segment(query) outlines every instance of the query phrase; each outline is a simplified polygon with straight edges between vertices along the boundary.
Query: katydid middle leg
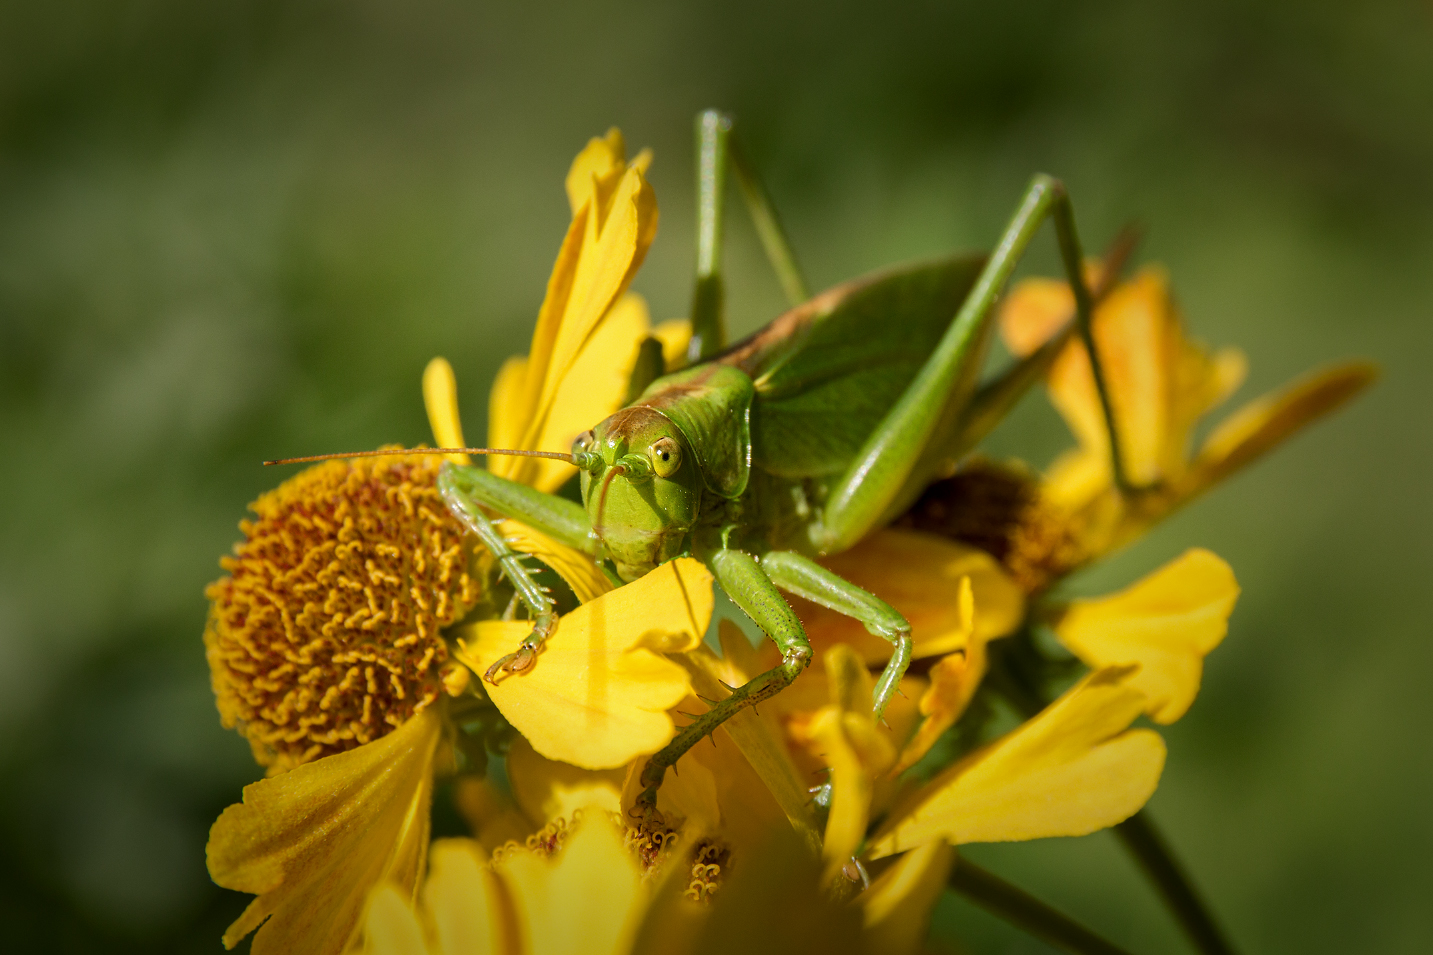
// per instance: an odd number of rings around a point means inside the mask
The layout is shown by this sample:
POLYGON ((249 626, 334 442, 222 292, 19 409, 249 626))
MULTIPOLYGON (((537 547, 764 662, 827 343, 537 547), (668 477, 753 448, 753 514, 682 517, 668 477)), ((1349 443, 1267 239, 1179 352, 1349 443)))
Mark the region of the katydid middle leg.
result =
POLYGON ((891 643, 894 649, 873 690, 872 701, 874 719, 880 721, 911 659, 912 645, 910 624, 899 612, 875 595, 846 580, 807 557, 791 551, 771 551, 761 557, 761 567, 777 587, 859 621, 871 633, 891 643))
POLYGON ((812 651, 801 623, 757 560, 743 551, 723 547, 703 555, 704 560, 730 599, 768 635, 782 652, 782 662, 776 667, 752 678, 676 734, 666 746, 651 757, 642 770, 640 781, 643 788, 637 800, 637 807, 645 813, 655 812, 657 793, 667 770, 694 745, 743 708, 755 705, 788 687, 810 662, 812 651))

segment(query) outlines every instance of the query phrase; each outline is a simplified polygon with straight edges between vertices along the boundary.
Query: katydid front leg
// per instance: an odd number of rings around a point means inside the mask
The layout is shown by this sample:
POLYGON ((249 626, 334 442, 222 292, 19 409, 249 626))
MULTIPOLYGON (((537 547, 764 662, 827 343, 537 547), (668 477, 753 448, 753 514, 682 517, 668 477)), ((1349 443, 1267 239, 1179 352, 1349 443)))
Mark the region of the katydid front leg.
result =
POLYGON ((521 672, 532 666, 547 639, 554 633, 559 623, 551 597, 533 578, 530 570, 521 562, 522 556, 511 549, 478 505, 483 505, 526 524, 559 541, 591 554, 597 551, 585 510, 580 505, 476 468, 445 464, 440 471, 437 487, 452 513, 480 538, 508 578, 533 619, 533 630, 515 651, 500 658, 483 674, 486 681, 495 683, 498 672, 521 672))

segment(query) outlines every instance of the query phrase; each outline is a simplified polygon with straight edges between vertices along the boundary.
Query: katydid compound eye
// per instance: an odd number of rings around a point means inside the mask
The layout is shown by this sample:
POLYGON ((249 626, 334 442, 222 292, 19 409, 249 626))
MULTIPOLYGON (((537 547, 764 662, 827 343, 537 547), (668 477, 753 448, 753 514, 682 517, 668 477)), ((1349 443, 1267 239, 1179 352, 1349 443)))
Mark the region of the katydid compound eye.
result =
POLYGON ((681 467, 681 447, 672 437, 662 437, 652 444, 649 454, 655 473, 660 477, 665 478, 675 473, 681 467))
POLYGON ((590 449, 594 439, 594 432, 590 429, 577 436, 572 445, 572 452, 586 451, 590 449))

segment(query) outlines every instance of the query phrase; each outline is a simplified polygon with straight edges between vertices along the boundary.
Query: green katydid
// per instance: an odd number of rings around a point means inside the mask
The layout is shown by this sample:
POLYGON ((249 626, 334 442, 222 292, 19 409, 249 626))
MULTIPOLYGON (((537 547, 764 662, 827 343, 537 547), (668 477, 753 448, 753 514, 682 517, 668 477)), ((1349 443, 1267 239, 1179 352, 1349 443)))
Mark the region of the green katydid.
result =
MULTIPOLYGON (((873 691, 873 714, 880 719, 911 659, 911 627, 893 606, 821 566, 816 558, 845 550, 901 513, 930 481, 976 443, 1047 367, 1070 335, 1079 332, 1089 346, 1090 311, 1120 267, 1110 260, 1094 293, 1086 284, 1070 203, 1061 182, 1036 175, 992 254, 960 255, 891 270, 841 285, 806 301, 805 285, 766 194, 731 136, 730 120, 709 110, 698 117, 698 256, 688 366, 660 377, 660 351, 647 346, 637 364, 634 401, 579 436, 569 453, 465 449, 474 453, 536 454, 567 459, 580 470, 581 505, 475 467, 445 464, 438 485, 451 510, 492 552, 533 620, 532 634, 485 673, 487 681, 529 670, 558 626, 554 603, 493 526, 486 511, 517 520, 597 559, 619 581, 633 581, 673 558, 687 554, 703 561, 729 596, 782 651, 780 665, 749 680, 677 733, 643 768, 640 805, 651 810, 666 770, 689 748, 735 713, 784 689, 806 668, 813 654, 801 624, 781 593, 795 594, 858 620, 893 647, 873 691), (1053 218, 1063 264, 1075 291, 1076 313, 1061 335, 984 386, 977 381, 990 336, 993 307, 1029 242, 1047 217, 1053 218), (794 307, 742 342, 725 347, 720 260, 723 186, 729 167, 735 172, 765 248, 794 307)), ((1108 258, 1122 260, 1127 244, 1108 258)))
POLYGON ((653 380, 635 400, 576 439, 569 458, 580 470, 582 504, 535 490, 479 468, 447 465, 438 483, 450 507, 500 559, 534 621, 533 634, 485 675, 531 668, 556 625, 552 602, 507 549, 483 509, 513 518, 612 565, 621 581, 631 581, 686 553, 704 561, 728 595, 782 651, 782 663, 740 687, 684 728, 643 768, 641 803, 651 808, 667 767, 734 713, 782 690, 807 666, 813 652, 783 590, 857 619, 892 645, 892 654, 873 690, 873 712, 879 720, 911 659, 910 626, 891 605, 822 567, 815 558, 845 550, 902 512, 941 469, 969 448, 1046 366, 1059 346, 1053 343, 982 388, 977 380, 990 333, 992 308, 1030 240, 1047 217, 1053 218, 1063 263, 1076 295, 1076 314, 1069 328, 1087 337, 1092 304, 1068 197, 1058 180, 1036 176, 991 256, 956 256, 855 280, 802 303, 743 341, 724 349, 720 261, 722 190, 728 165, 733 165, 767 250, 790 297, 804 298, 804 284, 763 191, 730 137, 730 121, 711 110, 698 117, 698 261, 689 367, 653 380))

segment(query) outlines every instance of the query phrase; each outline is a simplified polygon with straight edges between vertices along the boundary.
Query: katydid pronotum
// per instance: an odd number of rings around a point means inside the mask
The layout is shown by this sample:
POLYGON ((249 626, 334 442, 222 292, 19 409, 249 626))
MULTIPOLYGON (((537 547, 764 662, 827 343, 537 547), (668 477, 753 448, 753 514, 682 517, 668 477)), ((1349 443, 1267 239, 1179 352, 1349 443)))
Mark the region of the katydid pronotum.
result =
MULTIPOLYGON (((813 653, 801 623, 781 593, 795 594, 855 619, 893 647, 873 690, 872 712, 879 721, 911 659, 911 626, 891 605, 821 566, 816 558, 846 550, 905 510, 925 486, 971 448, 1045 370, 1071 334, 1080 334, 1093 355, 1089 324, 1093 305, 1113 281, 1129 244, 1116 245, 1093 289, 1087 284, 1069 199, 1061 183, 1043 174, 1033 179, 992 254, 947 257, 854 280, 809 299, 784 232, 725 115, 709 110, 698 118, 698 253, 688 365, 665 375, 659 358, 636 363, 651 380, 634 382, 635 400, 579 436, 568 453, 548 451, 579 468, 582 503, 545 493, 477 467, 444 464, 438 485, 452 512, 484 543, 507 575, 534 623, 530 635, 484 674, 489 682, 539 666, 543 645, 558 629, 555 604, 493 526, 489 513, 519 521, 595 558, 622 582, 634 580, 683 554, 702 560, 731 600, 781 649, 781 662, 710 706, 649 759, 641 775, 640 809, 652 810, 667 767, 735 713, 783 690, 807 667, 813 653), (1065 330, 1039 350, 982 385, 978 378, 991 334, 993 308, 1028 244, 1047 217, 1052 219, 1065 272, 1074 290, 1075 310, 1065 330), (726 347, 721 268, 722 194, 728 173, 734 171, 770 260, 794 308, 744 340, 726 347)), ((1104 400, 1103 378, 1095 361, 1096 381, 1104 400)), ((1117 481, 1119 453, 1111 441, 1117 481)))

